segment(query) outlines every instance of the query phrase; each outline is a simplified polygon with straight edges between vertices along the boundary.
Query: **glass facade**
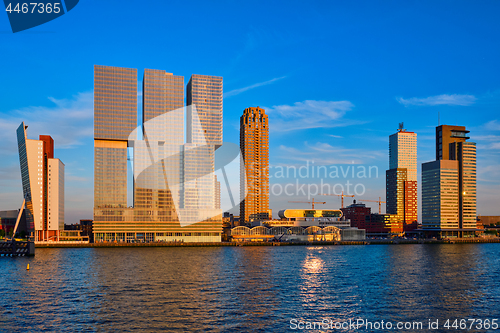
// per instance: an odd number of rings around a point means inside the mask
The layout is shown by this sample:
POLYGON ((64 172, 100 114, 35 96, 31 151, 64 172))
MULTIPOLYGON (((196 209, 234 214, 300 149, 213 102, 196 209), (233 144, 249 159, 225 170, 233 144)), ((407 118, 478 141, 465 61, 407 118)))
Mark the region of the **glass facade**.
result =
POLYGON ((457 142, 450 144, 449 148, 450 152, 450 158, 454 159, 459 161, 459 203, 460 225, 461 228, 476 228, 476 177, 476 144, 473 142, 457 142))
POLYGON ((94 208, 127 208, 127 142, 113 142, 101 140, 94 140, 94 208))
MULTIPOLYGON (((35 218, 36 214, 34 209, 31 190, 30 174, 28 164, 27 140, 26 127, 27 127, 23 121, 16 131, 17 135, 18 147, 20 163, 21 174, 23 190, 23 195, 26 200, 25 202, 27 227, 31 231, 35 230, 35 218)), ((32 182, 37 182, 37 177, 32 182)))
POLYGON ((143 83, 143 127, 143 140, 136 140, 134 144, 134 205, 136 218, 147 221, 178 222, 178 214, 175 207, 179 207, 182 178, 182 145, 184 141, 184 79, 180 76, 175 76, 162 70, 145 69, 143 83))
POLYGON ((404 130, 394 134, 389 137, 389 169, 403 168, 407 168, 407 181, 417 181, 417 134, 413 132, 408 132, 404 130))
POLYGON ((34 239, 36 242, 45 241, 59 241, 60 231, 64 229, 64 164, 58 159, 53 158, 54 146, 54 140, 49 136, 45 135, 41 135, 39 140, 27 139, 27 127, 23 121, 17 130, 17 134, 19 154, 24 198, 26 199, 25 206, 27 226, 27 232, 34 232, 34 239))
MULTIPOLYGON (((127 142, 131 133, 137 126, 137 70, 134 69, 94 65, 94 208, 127 208, 127 142)), ((99 217, 100 212, 95 212, 94 220, 99 217)))
MULTIPOLYGON (((96 241, 139 242, 158 241, 206 242, 220 241, 222 229, 222 213, 215 207, 214 144, 207 144, 204 134, 189 144, 184 144, 184 78, 161 70, 144 69, 142 102, 143 106, 142 139, 138 140, 136 125, 137 105, 131 102, 132 94, 137 101, 137 85, 136 70, 97 66, 95 70, 96 80, 96 89, 100 89, 100 103, 95 103, 95 187, 94 232, 96 241), (133 146, 134 207, 126 207, 127 187, 127 150, 133 146), (133 118, 133 126, 126 120, 133 118), (123 108, 113 109, 121 103, 123 108), (124 118, 121 123, 114 118, 124 118), (121 88, 121 93, 114 94, 121 88), (109 128, 114 129, 108 133, 109 128)), ((194 105, 188 108, 191 121, 187 123, 187 130, 193 133, 205 133, 194 105)), ((212 99, 219 101, 220 135, 222 127, 222 77, 215 81, 220 83, 219 96, 209 89, 212 99)), ((204 117, 209 110, 213 103, 206 103, 204 117)), ((212 128, 212 121, 208 121, 207 130, 212 128)), ((196 90, 190 93, 202 96, 196 90)))
POLYGON ((128 140, 129 135, 137 126, 137 70, 134 69, 94 65, 94 139, 117 140, 128 140))
POLYGON ((457 229, 459 228, 458 181, 458 161, 441 160, 422 164, 422 222, 424 228, 439 229, 457 229))
POLYGON ((202 75, 193 75, 187 84, 186 106, 194 105, 197 109, 188 108, 187 113, 187 121, 188 125, 187 132, 187 142, 195 144, 204 144, 215 145, 216 148, 222 145, 223 132, 222 128, 223 108, 223 82, 222 77, 202 75), (193 116, 195 109, 198 116, 198 120, 193 116), (195 125, 199 121, 201 127, 195 125))
POLYGON ((422 188, 423 220, 424 227, 438 230, 442 237, 469 237, 474 235, 477 226, 476 207, 477 194, 476 189, 476 143, 467 141, 469 131, 463 126, 439 125, 436 129, 436 162, 423 163, 422 168, 422 178, 427 188, 422 188))
POLYGON ((407 180, 407 168, 397 168, 397 169, 386 170, 386 197, 387 205, 386 209, 388 214, 394 214, 399 216, 404 217, 405 213, 405 183, 407 180))
POLYGON ((398 219, 402 221, 404 226, 404 231, 410 231, 416 229, 418 225, 418 208, 417 185, 417 134, 413 132, 409 132, 401 128, 398 132, 389 137, 389 169, 386 173, 386 212, 392 215, 396 215, 398 219))

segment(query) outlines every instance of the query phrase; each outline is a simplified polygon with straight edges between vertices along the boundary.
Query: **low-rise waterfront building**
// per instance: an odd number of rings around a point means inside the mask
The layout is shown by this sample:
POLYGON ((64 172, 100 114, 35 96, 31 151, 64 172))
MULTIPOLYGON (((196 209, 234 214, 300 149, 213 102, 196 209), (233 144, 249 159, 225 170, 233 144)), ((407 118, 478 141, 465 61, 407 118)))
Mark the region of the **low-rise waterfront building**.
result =
POLYGON ((479 215, 477 218, 478 224, 482 225, 483 226, 491 226, 496 225, 500 226, 500 216, 487 216, 479 215))
MULTIPOLYGON (((0 231, 1 229, 6 237, 12 232, 15 227, 16 222, 19 214, 19 210, 7 210, 5 211, 0 211, 0 231)), ((19 224, 17 231, 17 233, 22 234, 20 233, 27 234, 26 213, 23 211, 19 224)))
POLYGON ((354 202, 352 205, 341 209, 346 219, 351 220, 351 226, 366 230, 367 236, 381 236, 385 237, 400 236, 404 233, 404 221, 399 214, 379 214, 371 213, 371 208, 362 203, 358 203, 354 202))
POLYGON ((235 227, 231 231, 232 239, 238 241, 331 241, 354 240, 364 240, 366 236, 365 230, 352 227, 350 221, 344 218, 341 210, 289 209, 279 211, 280 220, 272 220, 262 221, 261 225, 251 228, 244 226, 235 227))

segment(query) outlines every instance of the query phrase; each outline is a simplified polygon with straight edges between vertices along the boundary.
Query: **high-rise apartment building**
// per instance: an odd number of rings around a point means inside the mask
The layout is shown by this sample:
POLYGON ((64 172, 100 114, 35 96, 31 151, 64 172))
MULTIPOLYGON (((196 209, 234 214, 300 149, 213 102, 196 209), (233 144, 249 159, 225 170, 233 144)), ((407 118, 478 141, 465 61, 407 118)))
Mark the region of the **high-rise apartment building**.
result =
POLYGON ((188 100, 204 104, 188 106, 188 120, 185 128, 184 88, 184 78, 161 70, 144 69, 142 100, 142 126, 137 130, 137 74, 135 69, 95 66, 95 188, 94 224, 93 228, 96 241, 181 241, 185 242, 202 241, 221 241, 222 215, 215 202, 214 153, 216 144, 222 145, 222 78, 193 75, 188 92, 188 100), (132 156, 134 178, 134 198, 133 207, 127 207, 127 154, 132 156), (185 129, 189 144, 184 142, 185 129), (196 112, 197 108, 202 110, 201 116, 196 112), (208 137, 212 137, 212 143, 207 143, 208 137), (220 130, 217 137, 216 122, 220 130))
POLYGON ((462 126, 439 125, 436 129, 436 161, 422 164, 422 219, 424 231, 428 234, 443 237, 469 237, 474 235, 476 227, 476 144, 468 141, 468 131, 462 126))
POLYGON ((25 199, 26 218, 29 232, 34 231, 34 237, 36 242, 48 241, 59 241, 60 233, 64 228, 64 164, 58 159, 54 157, 54 141, 50 136, 44 135, 40 135, 39 140, 27 139, 27 127, 23 121, 17 130, 17 135, 24 197, 25 199))
POLYGON ((410 231, 416 229, 418 225, 417 218, 418 213, 417 194, 417 148, 416 144, 417 140, 417 133, 406 131, 401 123, 399 131, 389 137, 389 170, 386 171, 386 198, 387 204, 386 213, 393 215, 397 215, 397 219, 402 220, 404 231, 410 231))
POLYGON ((244 162, 241 166, 240 175, 240 197, 242 200, 240 204, 240 219, 245 222, 251 222, 257 220, 269 219, 269 132, 268 115, 265 114, 265 110, 258 107, 246 108, 240 119, 240 149, 244 162))

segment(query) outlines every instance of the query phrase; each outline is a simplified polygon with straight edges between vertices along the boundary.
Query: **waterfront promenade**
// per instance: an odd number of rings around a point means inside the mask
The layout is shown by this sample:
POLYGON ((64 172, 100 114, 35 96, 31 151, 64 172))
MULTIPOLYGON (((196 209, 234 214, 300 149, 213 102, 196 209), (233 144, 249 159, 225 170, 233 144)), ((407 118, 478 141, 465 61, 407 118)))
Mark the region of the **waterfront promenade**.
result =
POLYGON ((413 239, 369 239, 361 241, 323 241, 301 242, 237 242, 195 243, 169 242, 132 243, 118 243, 108 242, 79 244, 64 244, 56 243, 52 244, 48 243, 40 244, 36 244, 36 248, 102 248, 125 247, 210 247, 233 246, 301 246, 352 245, 393 245, 416 244, 453 244, 476 243, 500 243, 500 238, 496 237, 490 237, 486 238, 470 238, 437 240, 433 239, 421 239, 417 240, 413 239))

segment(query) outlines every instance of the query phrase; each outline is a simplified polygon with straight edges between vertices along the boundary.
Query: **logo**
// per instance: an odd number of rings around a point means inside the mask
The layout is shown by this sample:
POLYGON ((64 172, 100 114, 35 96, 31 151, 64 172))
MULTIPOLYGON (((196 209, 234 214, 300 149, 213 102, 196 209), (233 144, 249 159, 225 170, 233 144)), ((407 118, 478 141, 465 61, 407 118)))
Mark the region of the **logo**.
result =
POLYGON ((13 33, 29 29, 53 20, 63 15, 73 9, 78 4, 79 0, 40 0, 32 2, 24 1, 16 1, 4 0, 5 7, 13 33))
POLYGON ((238 145, 230 142, 223 142, 221 146, 213 144, 206 137, 205 130, 195 105, 185 107, 170 111, 146 121, 143 126, 135 129, 129 136, 128 147, 133 147, 132 163, 134 176, 134 195, 146 198, 138 201, 134 208, 140 211, 142 205, 145 211, 149 211, 149 207, 153 208, 163 206, 163 211, 168 210, 182 228, 203 221, 208 221, 221 215, 222 211, 227 211, 237 206, 245 197, 247 193, 239 192, 240 168, 246 168, 238 145), (185 134, 184 129, 185 114, 187 119, 187 130, 185 134), (168 202, 168 208, 162 201, 168 202))

